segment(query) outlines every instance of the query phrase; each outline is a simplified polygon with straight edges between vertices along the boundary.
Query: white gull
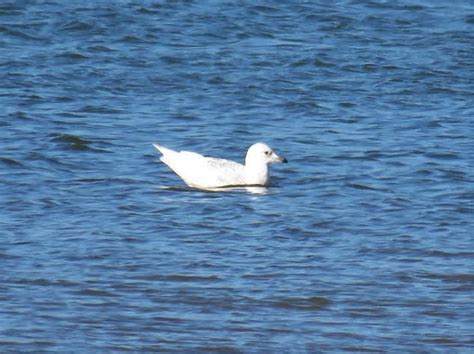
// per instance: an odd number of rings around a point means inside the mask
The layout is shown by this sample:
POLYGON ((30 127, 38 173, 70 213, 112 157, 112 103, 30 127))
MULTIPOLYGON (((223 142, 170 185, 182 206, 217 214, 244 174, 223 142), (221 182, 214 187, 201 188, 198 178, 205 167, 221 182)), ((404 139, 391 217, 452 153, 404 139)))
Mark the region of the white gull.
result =
POLYGON ((249 147, 245 160, 245 165, 229 160, 210 157, 206 157, 195 152, 183 151, 178 152, 157 144, 152 145, 162 153, 161 160, 177 174, 188 186, 203 189, 237 186, 266 186, 269 181, 269 165, 276 162, 287 163, 286 159, 277 155, 269 146, 263 143, 256 143, 249 147))

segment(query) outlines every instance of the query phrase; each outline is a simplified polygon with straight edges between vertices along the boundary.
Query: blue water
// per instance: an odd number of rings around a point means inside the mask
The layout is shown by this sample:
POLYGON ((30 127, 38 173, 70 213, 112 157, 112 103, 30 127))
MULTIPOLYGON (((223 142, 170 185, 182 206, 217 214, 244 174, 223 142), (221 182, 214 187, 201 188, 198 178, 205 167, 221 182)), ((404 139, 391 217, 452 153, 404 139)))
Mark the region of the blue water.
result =
POLYGON ((437 352, 466 353, 474 351, 474 157, 474 4, 470 1, 378 0, 294 2, 188 1, 45 1, 1 1, 0 6, 0 321, 0 353, 9 352, 354 352, 437 352), (161 162, 151 143, 242 161, 247 147, 258 140, 268 143, 291 163, 274 167, 268 192, 259 195, 240 190, 212 193, 190 189, 161 162))

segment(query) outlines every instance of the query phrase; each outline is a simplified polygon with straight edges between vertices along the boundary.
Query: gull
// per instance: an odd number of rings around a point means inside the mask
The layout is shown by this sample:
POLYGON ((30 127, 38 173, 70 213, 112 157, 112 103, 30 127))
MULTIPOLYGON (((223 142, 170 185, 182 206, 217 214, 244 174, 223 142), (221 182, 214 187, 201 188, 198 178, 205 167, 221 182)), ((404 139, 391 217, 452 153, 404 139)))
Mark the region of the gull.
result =
POLYGON ((250 146, 247 152, 245 160, 245 165, 229 160, 204 156, 195 152, 183 151, 175 151, 157 144, 152 144, 156 149, 160 151, 162 155, 160 160, 164 163, 180 177, 190 187, 202 189, 243 186, 266 186, 269 181, 269 165, 273 163, 288 163, 286 159, 277 155, 269 146, 263 143, 257 143, 250 146))

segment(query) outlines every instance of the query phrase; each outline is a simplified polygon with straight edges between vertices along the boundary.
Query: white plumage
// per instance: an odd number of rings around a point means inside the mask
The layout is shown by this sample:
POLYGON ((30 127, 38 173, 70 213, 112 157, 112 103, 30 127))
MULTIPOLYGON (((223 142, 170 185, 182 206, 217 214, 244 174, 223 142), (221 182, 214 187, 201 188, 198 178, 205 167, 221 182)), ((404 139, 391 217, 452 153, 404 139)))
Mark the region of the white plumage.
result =
POLYGON ((230 160, 208 157, 193 152, 185 151, 178 152, 167 148, 157 144, 153 144, 155 148, 162 153, 161 160, 173 170, 177 175, 181 177, 188 186, 202 189, 235 186, 264 186, 268 184, 269 176, 268 165, 275 162, 281 162, 286 163, 287 159, 277 156, 270 147, 262 143, 256 143, 249 147, 245 160, 245 165, 230 160))

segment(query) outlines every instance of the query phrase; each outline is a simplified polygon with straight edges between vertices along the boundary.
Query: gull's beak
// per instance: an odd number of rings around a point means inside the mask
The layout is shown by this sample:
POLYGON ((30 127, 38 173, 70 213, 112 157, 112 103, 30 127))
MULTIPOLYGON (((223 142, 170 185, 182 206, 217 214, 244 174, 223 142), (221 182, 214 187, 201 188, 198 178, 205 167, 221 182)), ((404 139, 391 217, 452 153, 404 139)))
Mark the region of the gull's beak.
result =
POLYGON ((288 160, 286 158, 278 156, 277 154, 273 153, 274 157, 273 155, 272 162, 281 163, 288 163, 288 160))

